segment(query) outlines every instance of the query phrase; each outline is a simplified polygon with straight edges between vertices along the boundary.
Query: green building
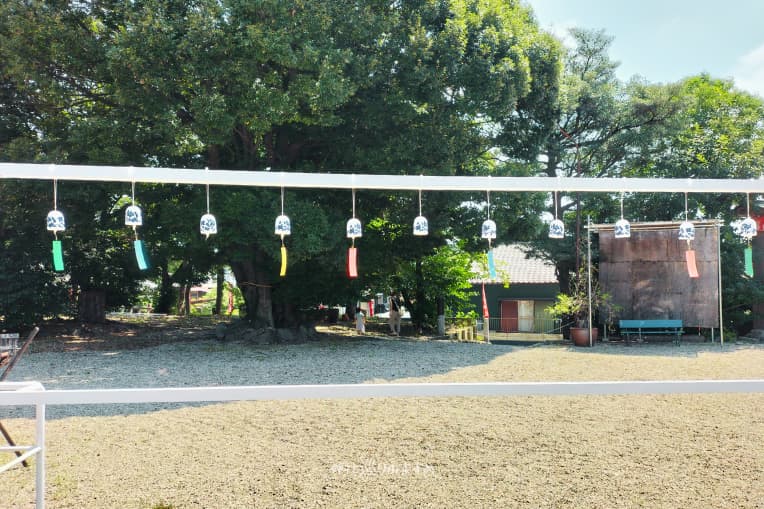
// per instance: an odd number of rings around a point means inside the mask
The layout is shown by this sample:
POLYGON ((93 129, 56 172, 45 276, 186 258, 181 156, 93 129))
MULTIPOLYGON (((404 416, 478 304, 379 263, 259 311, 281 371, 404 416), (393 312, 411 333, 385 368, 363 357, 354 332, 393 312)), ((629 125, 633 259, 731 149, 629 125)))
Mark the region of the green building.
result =
MULTIPOLYGON (((560 289, 553 264, 547 261, 533 256, 530 245, 519 243, 506 245, 498 245, 493 248, 493 255, 499 278, 494 280, 475 278, 470 281, 477 295, 471 299, 479 315, 482 315, 482 290, 484 285, 487 305, 490 317, 490 331, 509 332, 547 333, 555 330, 555 321, 545 312, 545 308, 553 304, 560 289)), ((479 275, 478 267, 473 267, 474 272, 479 275)))

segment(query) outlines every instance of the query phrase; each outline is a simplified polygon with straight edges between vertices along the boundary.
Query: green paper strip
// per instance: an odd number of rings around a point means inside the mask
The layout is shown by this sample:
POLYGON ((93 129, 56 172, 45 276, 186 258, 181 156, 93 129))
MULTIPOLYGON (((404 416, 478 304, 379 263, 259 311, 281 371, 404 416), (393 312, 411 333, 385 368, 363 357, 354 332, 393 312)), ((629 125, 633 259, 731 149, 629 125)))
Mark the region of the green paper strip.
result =
POLYGON ((496 268, 493 255, 493 249, 489 250, 487 255, 488 257, 488 265, 489 275, 490 279, 497 279, 497 275, 496 268))
POLYGON ((747 246, 744 251, 745 265, 745 274, 750 277, 754 277, 753 261, 752 250, 751 246, 747 246))
POLYGON ((53 240, 52 243, 53 263, 55 271, 60 272, 64 271, 64 265, 62 247, 62 242, 59 240, 53 240))
POLYGON ((142 240, 134 240, 134 249, 139 269, 144 270, 148 269, 147 259, 144 247, 142 240))

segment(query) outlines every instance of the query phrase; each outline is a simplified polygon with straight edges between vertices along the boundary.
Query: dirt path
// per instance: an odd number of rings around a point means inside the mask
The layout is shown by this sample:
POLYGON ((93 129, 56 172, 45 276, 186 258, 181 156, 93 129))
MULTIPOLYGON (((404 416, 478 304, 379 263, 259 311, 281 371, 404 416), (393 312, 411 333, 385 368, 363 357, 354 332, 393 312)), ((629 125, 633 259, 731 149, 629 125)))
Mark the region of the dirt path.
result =
MULTIPOLYGON (((48 508, 386 508, 390 507, 475 508, 764 508, 764 397, 763 393, 717 395, 540 397, 506 398, 433 398, 249 402, 192 407, 134 415, 61 419, 48 422, 48 508)), ((631 347, 601 346, 588 350, 557 346, 513 349, 483 364, 457 367, 448 372, 409 381, 694 379, 764 379, 764 345, 687 345, 681 347, 648 345, 631 347)), ((3 491, 1 508, 32 508, 34 477, 32 470, 16 469, 0 475, 3 491)), ((26 419, 3 421, 21 441, 33 436, 33 424, 26 419)))

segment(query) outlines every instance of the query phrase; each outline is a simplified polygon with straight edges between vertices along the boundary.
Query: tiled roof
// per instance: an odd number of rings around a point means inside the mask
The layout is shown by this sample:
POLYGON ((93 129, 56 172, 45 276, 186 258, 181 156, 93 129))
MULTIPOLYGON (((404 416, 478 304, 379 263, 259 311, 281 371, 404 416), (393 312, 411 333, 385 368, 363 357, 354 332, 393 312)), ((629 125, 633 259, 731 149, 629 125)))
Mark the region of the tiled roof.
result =
MULTIPOLYGON (((554 284, 558 282, 553 264, 543 259, 532 257, 532 249, 528 244, 515 243, 508 245, 498 245, 493 247, 493 254, 496 267, 498 272, 508 274, 510 284, 554 284), (531 254, 529 258, 527 253, 531 254)), ((479 273, 478 265, 473 263, 472 272, 479 273)), ((485 280, 486 283, 503 283, 503 281, 496 280, 492 281, 485 280)), ((482 279, 472 279, 471 283, 481 283, 482 279)))

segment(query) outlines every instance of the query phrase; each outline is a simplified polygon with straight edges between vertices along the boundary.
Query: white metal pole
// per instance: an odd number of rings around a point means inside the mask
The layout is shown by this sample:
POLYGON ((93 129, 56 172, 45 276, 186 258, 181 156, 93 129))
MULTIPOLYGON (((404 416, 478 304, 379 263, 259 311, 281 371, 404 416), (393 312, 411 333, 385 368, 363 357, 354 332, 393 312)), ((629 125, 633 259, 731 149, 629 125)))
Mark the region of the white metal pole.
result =
POLYGON ((114 389, 88 389, 52 390, 37 392, 0 392, 0 406, 10 406, 36 404, 42 405, 152 403, 173 403, 177 402, 286 400, 415 397, 529 396, 534 395, 594 395, 649 394, 732 393, 764 393, 764 379, 743 379, 739 380, 667 380, 645 381, 557 382, 519 382, 425 383, 290 385, 187 387, 114 389))
POLYGON ((589 214, 587 217, 587 250, 588 294, 588 318, 589 346, 593 347, 593 339, 592 328, 593 324, 592 297, 592 276, 591 253, 591 218, 589 214))
POLYGON ((669 179, 665 178, 519 177, 445 176, 354 174, 349 170, 324 173, 289 172, 281 171, 245 171, 136 167, 39 164, 24 163, 0 163, 0 179, 70 180, 108 182, 142 182, 176 184, 211 184, 225 186, 243 186, 339 189, 371 189, 424 191, 553 192, 563 189, 569 192, 617 192, 627 188, 631 192, 660 193, 764 193, 764 179, 669 179))
POLYGON ((36 481, 35 486, 36 509, 45 509, 45 482, 46 478, 45 453, 45 432, 46 410, 46 404, 36 404, 36 445, 39 449, 36 455, 36 481))
POLYGON ((724 346, 723 318, 723 308, 722 285, 721 256, 721 223, 717 222, 717 256, 718 278, 719 311, 720 342, 720 346, 724 346))

